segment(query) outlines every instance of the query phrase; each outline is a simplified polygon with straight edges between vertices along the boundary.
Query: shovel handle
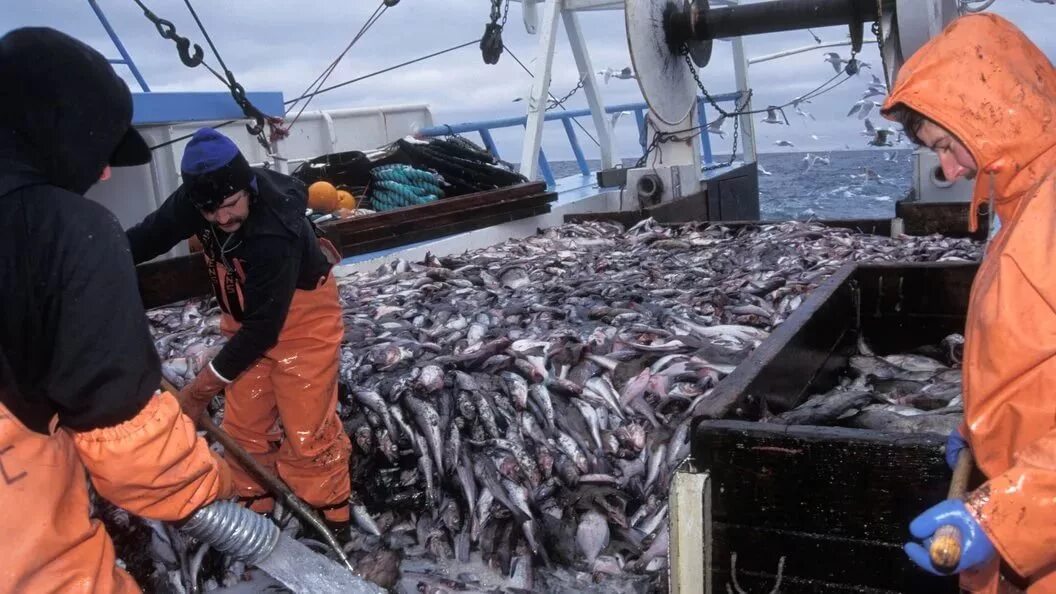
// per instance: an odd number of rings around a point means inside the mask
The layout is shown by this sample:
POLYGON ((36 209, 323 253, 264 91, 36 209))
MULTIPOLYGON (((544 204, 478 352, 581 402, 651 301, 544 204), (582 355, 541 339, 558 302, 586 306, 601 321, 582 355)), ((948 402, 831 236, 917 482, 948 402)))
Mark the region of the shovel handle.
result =
MULTIPOLYGON (((932 564, 941 571, 951 572, 959 565, 962 552, 962 534, 956 526, 947 524, 939 527, 934 534, 929 549, 929 553, 932 564)), ((964 448, 959 452, 948 492, 948 499, 962 499, 966 491, 968 482, 973 466, 972 456, 968 448, 964 448)))
MULTIPOLYGON (((271 494, 282 500, 289 506, 290 510, 307 524, 317 530, 346 567, 355 574, 355 571, 342 547, 321 519, 276 476, 253 458, 229 435, 214 423, 206 409, 196 421, 196 425, 224 446, 225 454, 229 453, 247 470, 257 478, 271 494)), ((162 377, 161 387, 175 396, 179 394, 179 390, 162 377)))

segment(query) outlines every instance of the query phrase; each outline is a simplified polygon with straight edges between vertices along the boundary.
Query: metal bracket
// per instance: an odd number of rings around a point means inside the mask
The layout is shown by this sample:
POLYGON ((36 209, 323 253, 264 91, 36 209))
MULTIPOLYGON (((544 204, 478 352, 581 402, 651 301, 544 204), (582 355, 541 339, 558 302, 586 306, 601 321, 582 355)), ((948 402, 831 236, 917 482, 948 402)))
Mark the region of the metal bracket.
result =
POLYGON ((523 20, 527 34, 535 34, 539 25, 538 0, 522 0, 522 6, 523 20))
POLYGON ((862 50, 864 32, 865 18, 855 2, 850 2, 851 12, 851 20, 849 24, 849 32, 852 45, 852 52, 858 53, 862 50))

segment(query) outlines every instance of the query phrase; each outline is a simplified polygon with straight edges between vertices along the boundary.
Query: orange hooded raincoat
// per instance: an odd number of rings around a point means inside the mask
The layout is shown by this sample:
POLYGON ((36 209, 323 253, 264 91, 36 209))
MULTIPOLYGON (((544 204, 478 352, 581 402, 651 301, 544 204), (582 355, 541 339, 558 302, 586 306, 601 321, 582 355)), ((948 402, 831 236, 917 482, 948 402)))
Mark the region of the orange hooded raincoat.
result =
MULTIPOLYGON (((1056 593, 1056 72, 1047 57, 1011 23, 992 13, 960 17, 916 53, 904 66, 883 111, 902 103, 942 126, 962 142, 977 163, 978 175, 971 207, 973 213, 990 200, 1002 226, 989 246, 973 286, 968 315, 964 367, 965 434, 979 467, 989 480, 967 497, 968 506, 992 541, 1006 567, 1028 584, 1029 594, 1056 593)), ((999 563, 997 559, 984 568, 962 575, 962 586, 973 592, 999 592, 999 563)))

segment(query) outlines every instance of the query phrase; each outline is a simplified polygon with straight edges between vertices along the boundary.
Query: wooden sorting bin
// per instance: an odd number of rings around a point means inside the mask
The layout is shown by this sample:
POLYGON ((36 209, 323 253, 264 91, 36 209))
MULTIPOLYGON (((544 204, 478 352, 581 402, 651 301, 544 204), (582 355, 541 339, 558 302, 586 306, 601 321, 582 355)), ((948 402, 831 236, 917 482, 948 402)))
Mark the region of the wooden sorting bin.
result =
POLYGON ((671 591, 724 593, 733 582, 733 553, 736 557, 736 582, 748 593, 770 592, 781 573, 780 593, 876 593, 957 592, 956 578, 936 578, 913 566, 900 547, 909 538, 908 524, 917 514, 946 497, 950 475, 943 456, 944 435, 892 434, 860 429, 776 425, 756 422, 765 407, 775 413, 794 407, 810 395, 834 388, 861 334, 878 354, 902 352, 924 344, 934 344, 950 333, 963 331, 969 292, 977 264, 929 264, 845 266, 819 287, 756 351, 716 388, 703 411, 710 417, 692 428, 692 454, 673 481, 671 505, 672 530, 671 591))

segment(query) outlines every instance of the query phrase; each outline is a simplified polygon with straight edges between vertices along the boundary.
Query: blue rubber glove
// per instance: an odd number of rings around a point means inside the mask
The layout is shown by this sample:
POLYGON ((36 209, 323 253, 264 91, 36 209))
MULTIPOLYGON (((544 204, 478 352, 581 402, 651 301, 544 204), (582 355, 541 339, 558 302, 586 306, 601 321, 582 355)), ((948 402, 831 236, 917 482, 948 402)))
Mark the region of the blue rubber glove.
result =
POLYGON ((977 521, 971 516, 962 500, 948 499, 928 509, 910 523, 910 532, 916 538, 922 540, 922 545, 912 541, 904 546, 904 550, 912 561, 923 569, 935 575, 947 575, 937 570, 932 564, 928 549, 935 531, 942 525, 952 524, 960 530, 962 537, 962 553, 960 563, 952 573, 957 573, 977 567, 992 559, 995 554, 995 549, 977 521))
POLYGON ((948 465, 951 470, 956 466, 957 458, 960 451, 969 445, 959 430, 959 428, 955 428, 948 436, 945 448, 945 458, 948 465))

